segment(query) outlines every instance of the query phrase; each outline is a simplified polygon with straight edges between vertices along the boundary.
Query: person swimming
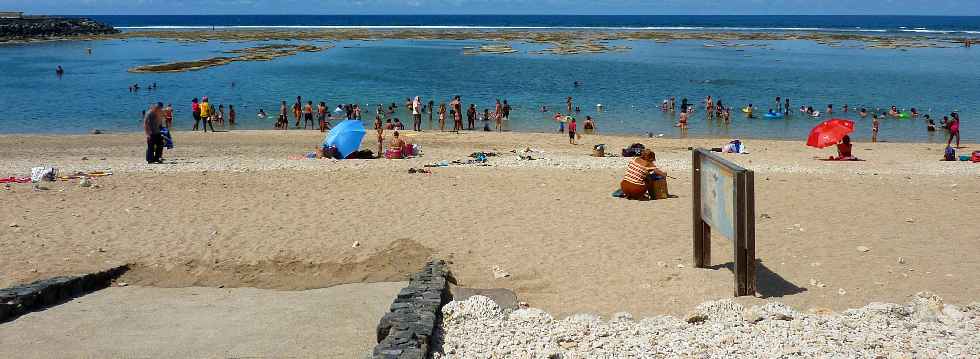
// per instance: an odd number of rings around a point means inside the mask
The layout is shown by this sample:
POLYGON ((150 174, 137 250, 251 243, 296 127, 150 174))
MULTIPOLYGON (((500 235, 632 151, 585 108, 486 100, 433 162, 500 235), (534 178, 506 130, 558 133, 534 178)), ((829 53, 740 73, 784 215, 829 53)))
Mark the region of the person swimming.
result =
POLYGON ((924 118, 927 122, 927 131, 930 132, 935 132, 936 130, 936 126, 934 122, 930 117, 930 115, 924 115, 924 118))
POLYGON ((866 109, 864 108, 860 108, 859 113, 859 115, 862 119, 863 118, 867 117, 868 113, 866 109))

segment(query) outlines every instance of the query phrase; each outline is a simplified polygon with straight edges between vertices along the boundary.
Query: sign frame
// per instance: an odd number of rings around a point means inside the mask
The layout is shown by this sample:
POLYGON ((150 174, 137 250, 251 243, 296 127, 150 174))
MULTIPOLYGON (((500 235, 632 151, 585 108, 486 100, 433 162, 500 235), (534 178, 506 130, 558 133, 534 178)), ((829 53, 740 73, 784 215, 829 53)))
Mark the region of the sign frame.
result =
POLYGON ((755 246, 755 217, 754 172, 737 165, 710 151, 702 148, 692 150, 692 181, 693 193, 692 198, 694 267, 705 268, 711 265, 711 227, 702 216, 702 196, 701 189, 703 161, 707 161, 734 174, 733 192, 734 198, 733 219, 735 228, 733 242, 734 252, 735 296, 756 295, 757 284, 755 246))

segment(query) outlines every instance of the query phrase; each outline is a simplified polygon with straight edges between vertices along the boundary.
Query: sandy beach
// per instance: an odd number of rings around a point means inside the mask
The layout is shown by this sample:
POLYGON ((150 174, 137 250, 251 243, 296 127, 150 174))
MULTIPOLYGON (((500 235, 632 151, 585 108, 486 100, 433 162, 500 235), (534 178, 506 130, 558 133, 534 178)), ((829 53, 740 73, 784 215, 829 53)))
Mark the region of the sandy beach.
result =
MULTIPOLYGON (((678 139, 587 135, 578 146, 568 145, 565 135, 531 133, 406 133, 412 142, 422 145, 424 156, 407 160, 290 160, 286 157, 312 151, 323 135, 314 131, 176 132, 176 148, 165 152, 166 165, 145 165, 143 135, 0 135, 0 177, 30 175, 31 166, 51 165, 63 172, 110 170, 114 175, 94 179, 95 187, 81 188, 77 180, 42 183, 48 190, 32 191, 30 184, 13 184, 0 190, 0 287, 57 275, 82 273, 128 263, 134 268, 123 279, 133 285, 168 287, 250 287, 291 290, 329 287, 346 283, 402 281, 431 257, 449 260, 460 285, 479 288, 502 287, 514 290, 521 299, 558 317, 584 312, 605 315, 626 310, 638 317, 683 313, 705 301, 731 297, 734 277, 723 265, 732 259, 728 240, 713 238, 714 269, 692 269, 690 147, 721 147, 727 139, 678 139), (591 144, 604 143, 611 154, 636 141, 656 150, 659 165, 676 178, 668 182, 675 199, 642 202, 611 198, 624 172, 626 158, 590 158, 591 144), (407 169, 445 160, 463 160, 474 151, 497 151, 488 166, 460 165, 432 169, 432 174, 410 174, 407 169), (508 151, 531 146, 537 159, 524 162, 508 151), (493 267, 511 274, 495 280, 493 267)), ((760 298, 738 298, 745 306, 773 299, 798 308, 853 309, 875 301, 902 303, 919 291, 932 291, 950 303, 968 304, 980 298, 980 286, 975 279, 980 263, 974 254, 980 241, 976 203, 980 203, 980 166, 967 162, 940 162, 943 145, 919 143, 855 143, 854 152, 866 162, 817 161, 834 153, 805 147, 802 141, 744 140, 751 154, 723 156, 756 172, 756 221, 760 298)), ((980 147, 965 143, 964 154, 980 147)))

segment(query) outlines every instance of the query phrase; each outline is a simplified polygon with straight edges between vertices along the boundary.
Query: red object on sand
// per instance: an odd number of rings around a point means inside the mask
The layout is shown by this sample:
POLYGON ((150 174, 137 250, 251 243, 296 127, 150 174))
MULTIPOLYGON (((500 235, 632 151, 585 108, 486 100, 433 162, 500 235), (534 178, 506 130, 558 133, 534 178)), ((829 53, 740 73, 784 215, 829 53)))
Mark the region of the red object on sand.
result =
POLYGON ((844 136, 854 131, 854 121, 843 119, 832 119, 824 122, 813 128, 810 133, 806 144, 811 147, 822 148, 835 145, 840 142, 844 136))

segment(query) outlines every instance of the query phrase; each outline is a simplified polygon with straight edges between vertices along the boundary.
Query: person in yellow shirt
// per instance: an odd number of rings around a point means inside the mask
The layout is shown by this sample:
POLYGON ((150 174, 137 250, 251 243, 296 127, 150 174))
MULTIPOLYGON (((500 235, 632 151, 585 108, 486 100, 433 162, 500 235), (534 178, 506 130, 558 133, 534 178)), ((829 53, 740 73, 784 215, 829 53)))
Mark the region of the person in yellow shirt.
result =
POLYGON ((207 96, 204 96, 200 105, 200 115, 203 122, 202 127, 205 133, 207 131, 207 127, 210 126, 213 133, 214 131, 213 125, 211 119, 214 113, 214 110, 210 104, 209 104, 207 96))

